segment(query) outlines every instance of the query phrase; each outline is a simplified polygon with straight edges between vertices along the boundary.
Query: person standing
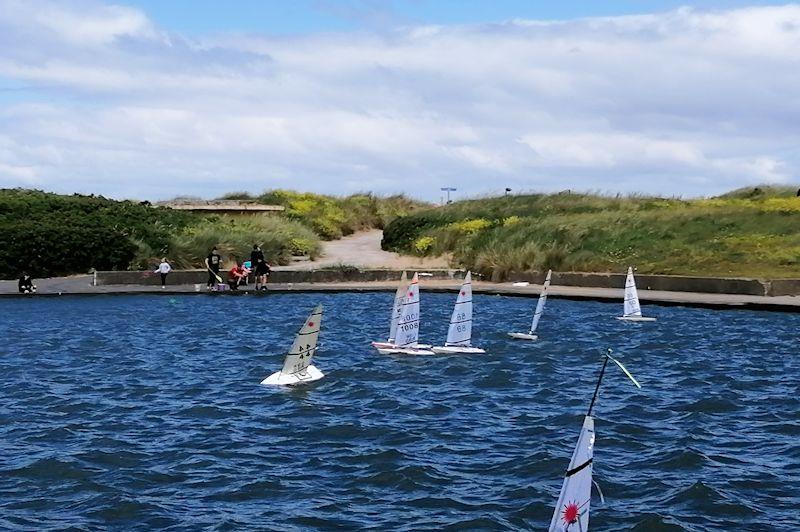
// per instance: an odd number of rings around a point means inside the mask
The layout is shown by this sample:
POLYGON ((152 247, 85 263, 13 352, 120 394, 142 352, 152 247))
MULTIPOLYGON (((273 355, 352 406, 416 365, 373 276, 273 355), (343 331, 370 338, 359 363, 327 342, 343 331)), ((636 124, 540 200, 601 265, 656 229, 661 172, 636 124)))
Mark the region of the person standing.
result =
POLYGON ((253 250, 251 253, 251 266, 255 273, 255 290, 267 290, 266 285, 266 279, 269 272, 269 267, 265 260, 264 255, 259 245, 253 245, 253 250))
POLYGON ((161 288, 165 289, 167 275, 169 274, 172 268, 165 257, 160 261, 161 262, 157 268, 153 273, 160 273, 161 281, 161 288))
POLYGON ((221 262, 221 257, 217 251, 217 247, 215 245, 209 254, 206 258, 205 263, 209 272, 207 287, 209 290, 220 280, 219 273, 221 262))

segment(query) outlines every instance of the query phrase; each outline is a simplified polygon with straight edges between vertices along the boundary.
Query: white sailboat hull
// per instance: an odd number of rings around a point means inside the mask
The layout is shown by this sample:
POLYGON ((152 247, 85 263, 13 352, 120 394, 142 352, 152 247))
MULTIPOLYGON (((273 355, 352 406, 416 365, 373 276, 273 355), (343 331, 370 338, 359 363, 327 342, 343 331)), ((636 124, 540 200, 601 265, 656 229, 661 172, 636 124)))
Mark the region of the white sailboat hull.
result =
POLYGON ((433 353, 438 354, 484 354, 486 351, 480 348, 468 346, 437 346, 432 348, 433 353))
POLYGON ((509 332, 508 335, 513 338, 517 339, 533 341, 538 339, 538 335, 535 334, 525 333, 509 332))
POLYGON ((652 317, 634 316, 620 316, 615 319, 624 321, 637 322, 655 322, 656 318, 652 317))
POLYGON ((308 365, 303 371, 291 374, 280 371, 274 373, 261 381, 261 385, 286 386, 290 386, 317 381, 324 377, 323 373, 313 365, 308 365))
POLYGON ((416 347, 401 347, 397 346, 379 347, 377 349, 380 354, 387 355, 399 354, 400 355, 432 355, 435 353, 430 350, 430 346, 420 345, 416 347))
MULTIPOLYGON (((383 349, 400 349, 396 344, 389 342, 374 341, 370 344, 378 350, 383 349)), ((430 349, 432 346, 432 344, 415 344, 417 348, 422 349, 430 349)))

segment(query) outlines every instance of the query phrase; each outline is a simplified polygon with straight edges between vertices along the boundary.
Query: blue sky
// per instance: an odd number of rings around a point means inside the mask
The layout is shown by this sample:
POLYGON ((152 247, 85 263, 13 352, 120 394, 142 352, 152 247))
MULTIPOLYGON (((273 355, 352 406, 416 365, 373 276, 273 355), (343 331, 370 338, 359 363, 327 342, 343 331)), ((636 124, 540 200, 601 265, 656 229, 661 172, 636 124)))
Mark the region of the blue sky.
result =
POLYGON ((348 31, 389 27, 397 25, 434 24, 479 24, 500 22, 516 18, 546 20, 564 20, 585 17, 610 16, 666 11, 688 5, 701 9, 727 9, 745 6, 777 4, 773 2, 739 0, 704 0, 691 2, 670 0, 648 1, 598 1, 483 0, 235 0, 222 2, 218 0, 140 0, 120 2, 140 8, 162 26, 190 34, 231 31, 266 32, 277 34, 308 33, 323 31, 348 31))
POLYGON ((183 195, 217 197, 227 192, 290 188, 336 194, 370 191, 439 200, 441 186, 457 186, 457 197, 515 191, 551 192, 565 189, 703 197, 759 183, 793 184, 800 178, 800 5, 734 1, 696 2, 689 8, 677 2, 525 2, 520 0, 296 1, 124 0, 0 0, 0 185, 154 200, 183 195))

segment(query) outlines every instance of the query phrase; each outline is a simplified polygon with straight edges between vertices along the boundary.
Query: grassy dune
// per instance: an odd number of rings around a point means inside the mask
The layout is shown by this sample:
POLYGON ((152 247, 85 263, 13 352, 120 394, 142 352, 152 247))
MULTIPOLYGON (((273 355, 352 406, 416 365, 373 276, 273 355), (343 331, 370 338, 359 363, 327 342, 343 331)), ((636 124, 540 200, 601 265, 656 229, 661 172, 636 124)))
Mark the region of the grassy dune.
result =
POLYGON ((304 192, 298 192, 286 190, 269 190, 258 196, 253 196, 244 192, 226 194, 222 199, 248 200, 264 204, 282 205, 286 208, 284 216, 307 226, 322 238, 328 240, 337 239, 361 230, 383 227, 396 217, 409 214, 431 205, 399 195, 383 197, 365 193, 341 197, 304 192))
POLYGON ((639 196, 614 197, 586 194, 523 195, 462 201, 440 208, 423 210, 395 220, 385 227, 383 249, 429 256, 452 253, 454 261, 496 279, 503 279, 509 272, 539 270, 550 268, 566 271, 623 271, 629 265, 637 266, 640 273, 678 274, 713 276, 800 277, 800 198, 795 197, 796 188, 761 187, 737 190, 711 199, 686 200, 639 196))

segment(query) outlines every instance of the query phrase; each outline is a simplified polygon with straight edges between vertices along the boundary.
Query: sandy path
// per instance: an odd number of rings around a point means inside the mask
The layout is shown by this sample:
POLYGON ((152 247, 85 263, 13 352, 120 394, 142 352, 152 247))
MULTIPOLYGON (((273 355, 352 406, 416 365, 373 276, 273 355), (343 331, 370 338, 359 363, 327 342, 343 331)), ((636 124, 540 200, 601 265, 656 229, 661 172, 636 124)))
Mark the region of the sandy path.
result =
POLYGON ((448 268, 447 258, 422 258, 383 251, 380 245, 382 237, 382 230, 371 230, 357 233, 343 238, 339 240, 323 242, 323 252, 321 257, 315 261, 300 262, 289 266, 276 267, 275 270, 308 270, 341 265, 346 265, 369 268, 408 269, 418 268, 423 269, 448 268))

